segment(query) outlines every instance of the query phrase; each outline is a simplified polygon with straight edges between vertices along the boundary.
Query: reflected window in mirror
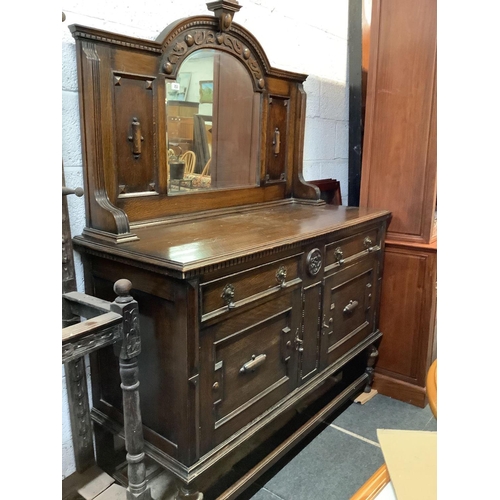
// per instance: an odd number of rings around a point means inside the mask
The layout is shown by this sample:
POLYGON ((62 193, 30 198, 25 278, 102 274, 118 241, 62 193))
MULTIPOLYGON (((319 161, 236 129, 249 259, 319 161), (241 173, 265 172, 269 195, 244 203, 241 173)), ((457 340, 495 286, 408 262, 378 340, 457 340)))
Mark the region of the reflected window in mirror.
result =
POLYGON ((261 94, 254 91, 251 77, 244 65, 232 55, 219 50, 201 49, 188 56, 182 64, 175 81, 166 81, 167 148, 168 194, 193 193, 206 190, 258 186, 259 182, 259 161, 261 94))

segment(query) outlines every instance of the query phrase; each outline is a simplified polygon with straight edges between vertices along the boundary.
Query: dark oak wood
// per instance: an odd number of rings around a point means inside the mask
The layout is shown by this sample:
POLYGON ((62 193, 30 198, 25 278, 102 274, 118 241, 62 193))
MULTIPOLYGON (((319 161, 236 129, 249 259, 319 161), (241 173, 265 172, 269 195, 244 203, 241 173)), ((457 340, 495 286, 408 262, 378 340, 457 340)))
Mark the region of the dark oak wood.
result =
MULTIPOLYGON (((88 395, 87 380, 84 361, 77 347, 71 342, 69 333, 63 334, 79 327, 80 317, 71 308, 68 302, 62 299, 62 326, 63 330, 62 349, 62 360, 64 364, 69 412, 76 471, 81 474, 95 464, 94 452, 88 395)), ((64 165, 62 165, 62 294, 76 292, 76 282, 73 249, 67 200, 67 196, 73 194, 80 196, 84 193, 80 188, 73 189, 65 186, 64 165)))
MULTIPOLYGON (((120 359, 119 371, 121 383, 126 456, 128 464, 127 485, 127 500, 151 500, 151 494, 147 481, 139 395, 138 366, 137 357, 142 349, 138 323, 138 303, 130 296, 131 282, 125 279, 120 279, 114 284, 115 300, 110 302, 77 292, 63 293, 63 309, 79 316, 86 316, 90 318, 80 323, 64 327, 62 331, 62 354, 66 369, 67 378, 74 377, 68 381, 68 397, 70 405, 70 414, 73 433, 79 432, 75 438, 75 457, 80 470, 84 464, 86 470, 95 463, 86 380, 85 367, 83 357, 106 347, 114 348, 120 359)), ((113 448, 112 439, 98 428, 95 434, 96 450, 101 459, 101 463, 105 463, 112 454, 108 451, 113 448)), ((111 458, 106 464, 113 463, 111 458)))
MULTIPOLYGON (((140 337, 138 327, 138 303, 129 295, 132 285, 129 280, 121 279, 115 283, 114 292, 118 295, 112 303, 76 291, 76 284, 73 257, 73 249, 70 231, 69 218, 66 196, 70 194, 83 195, 81 188, 72 189, 66 187, 63 168, 62 179, 62 243, 63 247, 62 290, 62 316, 63 320, 62 339, 62 360, 65 366, 66 381, 76 469, 80 474, 95 464, 93 438, 86 379, 84 356, 96 351, 106 346, 119 342, 121 387, 123 396, 125 431, 125 445, 127 452, 128 469, 127 500, 151 500, 151 494, 146 478, 144 447, 138 387, 139 387, 137 357, 140 352, 140 337), (89 318, 85 321, 80 321, 81 317, 89 318)), ((102 445, 102 441, 97 433, 96 438, 97 451, 102 445)))
MULTIPOLYGON (((107 297, 117 274, 127 272, 134 280, 134 296, 143 304, 140 317, 143 346, 140 362, 144 433, 151 456, 175 473, 189 485, 195 476, 206 487, 227 470, 230 453, 236 456, 244 441, 240 433, 244 429, 248 440, 259 431, 258 421, 265 415, 268 422, 278 418, 285 400, 295 405, 310 392, 319 377, 369 339, 372 344, 378 331, 374 314, 377 308, 386 213, 333 205, 313 206, 296 202, 288 202, 234 214, 212 215, 190 223, 156 225, 138 229, 139 241, 119 245, 105 244, 79 237, 74 242, 91 257, 92 289, 98 296, 107 297), (266 359, 252 372, 241 374, 243 365, 264 354, 266 359), (335 313, 331 335, 321 326, 333 304, 335 313), (317 248, 323 264, 316 274, 308 257, 317 248), (233 285, 234 293, 228 301, 224 295, 225 285, 233 285), (334 260, 333 249, 344 248, 342 261, 334 260), (360 305, 351 313, 342 311, 355 301, 360 305), (278 280, 281 267, 287 268, 285 281, 278 280), (218 234, 222 226, 228 236, 218 234), (372 246, 364 242, 370 235, 372 246), (222 469, 218 462, 227 458, 222 469)), ((92 357, 94 410, 120 424, 122 419, 113 354, 103 350, 92 357)))
POLYGON ((128 467, 127 472, 128 479, 127 492, 127 500, 151 500, 151 492, 146 479, 146 470, 139 391, 139 380, 138 357, 141 351, 141 342, 138 318, 138 304, 130 295, 132 284, 127 280, 119 280, 115 283, 114 290, 118 297, 111 305, 111 310, 121 315, 123 319, 123 340, 119 347, 120 373, 123 402, 124 428, 128 467))
MULTIPOLYGON (((232 21, 234 2, 224 0, 211 7, 217 17, 197 16, 174 22, 153 43, 79 26, 70 27, 76 40, 79 66, 86 187, 87 227, 73 242, 84 257, 86 292, 109 302, 113 297, 113 282, 125 275, 135 284, 131 293, 140 304, 141 353, 137 367, 141 375, 140 395, 145 453, 179 479, 178 499, 200 498, 201 493, 222 484, 231 468, 258 449, 287 423, 299 409, 323 396, 332 386, 338 391, 319 413, 260 462, 232 488, 231 498, 310 431, 323 416, 337 409, 370 381, 371 347, 379 342, 378 309, 388 211, 327 204, 320 198, 320 188, 303 180, 302 163, 306 99, 302 86, 307 76, 271 68, 259 42, 246 30, 232 21), (175 195, 167 191, 165 171, 165 82, 173 80, 185 58, 204 46, 234 58, 249 75, 253 99, 235 106, 233 120, 212 134, 213 157, 232 161, 217 160, 211 168, 212 181, 229 168, 226 178, 235 183, 256 158, 255 186, 175 195), (256 128, 237 120, 250 111, 259 118, 256 128), (119 101, 122 130, 118 133, 113 103, 119 101)), ((108 435, 127 436, 118 364, 111 346, 91 354, 94 423, 99 430, 98 463, 105 467, 114 450, 108 435)), ((230 65, 213 77, 216 106, 228 109, 240 90, 228 80, 230 65)))
POLYGON ((435 353, 436 269, 437 244, 436 215, 436 0, 413 2, 406 0, 373 0, 371 25, 364 33, 369 35, 370 56, 368 77, 365 133, 361 187, 361 205, 374 208, 383 206, 392 211, 392 219, 388 227, 380 315, 380 327, 385 334, 375 372, 374 387, 381 393, 420 406, 426 405, 425 378, 435 353))

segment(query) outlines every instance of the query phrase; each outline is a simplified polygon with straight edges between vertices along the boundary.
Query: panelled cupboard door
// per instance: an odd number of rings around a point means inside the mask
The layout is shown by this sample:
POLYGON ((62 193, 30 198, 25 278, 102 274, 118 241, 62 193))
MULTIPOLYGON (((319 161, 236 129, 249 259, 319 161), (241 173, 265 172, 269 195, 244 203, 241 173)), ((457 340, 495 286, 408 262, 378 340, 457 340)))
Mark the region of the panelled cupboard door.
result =
POLYGON ((201 453, 206 452, 229 437, 278 402, 293 390, 297 384, 297 352, 294 337, 299 328, 301 319, 300 296, 300 287, 296 286, 272 300, 262 303, 250 312, 232 313, 223 320, 200 331, 200 344, 203 355, 200 361, 200 391, 204 398, 201 403, 201 453))
POLYGON ((370 65, 367 84, 366 114, 360 199, 360 206, 386 209, 392 211, 392 219, 388 227, 387 240, 419 243, 428 243, 436 239, 435 223, 437 172, 436 139, 436 80, 437 46, 436 32, 437 14, 436 0, 373 0, 370 48, 370 65))
POLYGON ((357 261, 351 265, 324 278, 324 291, 322 329, 322 367, 333 363, 373 332, 375 328, 375 307, 379 260, 374 256, 369 256, 357 261))

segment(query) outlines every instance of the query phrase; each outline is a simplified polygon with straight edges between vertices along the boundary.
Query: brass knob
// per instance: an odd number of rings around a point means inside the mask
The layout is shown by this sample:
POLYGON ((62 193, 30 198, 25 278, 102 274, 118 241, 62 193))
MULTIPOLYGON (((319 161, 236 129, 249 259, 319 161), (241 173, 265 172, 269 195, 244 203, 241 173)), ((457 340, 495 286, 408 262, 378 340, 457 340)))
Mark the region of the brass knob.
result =
POLYGON ((219 388, 219 383, 217 382, 215 382, 212 387, 214 391, 217 391, 219 388))

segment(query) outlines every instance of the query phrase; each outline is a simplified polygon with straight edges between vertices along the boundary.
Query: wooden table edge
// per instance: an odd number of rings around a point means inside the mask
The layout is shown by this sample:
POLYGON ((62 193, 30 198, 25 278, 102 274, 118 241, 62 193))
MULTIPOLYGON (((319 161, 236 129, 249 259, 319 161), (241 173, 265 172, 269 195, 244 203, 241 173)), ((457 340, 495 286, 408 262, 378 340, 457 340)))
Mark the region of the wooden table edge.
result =
POLYGON ((390 482, 390 478, 386 464, 383 464, 364 484, 351 498, 350 500, 370 500, 375 499, 382 489, 390 482))

